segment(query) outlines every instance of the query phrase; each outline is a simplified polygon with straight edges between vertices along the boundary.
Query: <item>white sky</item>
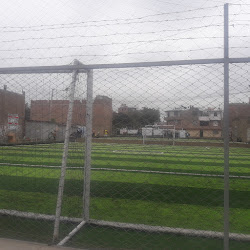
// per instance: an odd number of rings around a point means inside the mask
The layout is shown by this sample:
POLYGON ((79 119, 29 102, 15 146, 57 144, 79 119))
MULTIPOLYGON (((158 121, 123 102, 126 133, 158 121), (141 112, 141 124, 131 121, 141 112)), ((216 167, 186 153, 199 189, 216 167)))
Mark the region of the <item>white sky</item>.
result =
MULTIPOLYGON (((110 63, 167 60, 223 57, 223 5, 225 1, 236 5, 230 5, 230 24, 236 26, 230 27, 232 36, 241 34, 242 24, 249 24, 249 22, 242 22, 238 27, 239 19, 249 20, 250 5, 244 5, 250 1, 244 0, 226 1, 198 0, 84 0, 2 0, 0 12, 0 42, 1 46, 0 61, 0 67, 15 66, 49 65, 70 64, 75 57, 86 64, 95 63, 110 63)), ((232 37, 231 46, 247 46, 248 39, 241 40, 232 37)), ((237 48, 230 50, 233 56, 244 54, 245 50, 237 48)), ((246 35, 246 30, 250 30, 248 25, 243 34, 246 35)))
MULTIPOLYGON (((226 1, 208 0, 80 0, 1 0, 0 17, 0 67, 51 65, 59 65, 70 64, 75 58, 86 64, 118 63, 131 62, 171 60, 223 57, 223 5, 227 2, 231 4, 229 8, 230 16, 230 57, 249 57, 250 37, 250 2, 246 0, 230 0, 226 1)), ((164 110, 182 105, 207 106, 223 107, 222 66, 193 67, 175 67, 170 70, 164 69, 152 71, 148 70, 141 71, 135 70, 131 73, 121 70, 97 71, 95 75, 95 94, 109 95, 113 98, 116 109, 122 102, 135 107, 150 106, 164 110)), ((67 87, 69 77, 37 77, 23 76, 19 79, 11 77, 7 78, 0 76, 0 87, 6 83, 15 90, 17 81, 20 88, 25 90, 30 99, 49 98, 52 89, 56 89, 58 98, 62 96, 59 92, 67 87)), ((231 69, 236 71, 231 75, 232 81, 231 89, 242 93, 235 96, 234 101, 247 101, 248 93, 249 66, 245 65, 240 68, 235 66, 231 69)), ((81 91, 78 87, 78 97, 81 91)))

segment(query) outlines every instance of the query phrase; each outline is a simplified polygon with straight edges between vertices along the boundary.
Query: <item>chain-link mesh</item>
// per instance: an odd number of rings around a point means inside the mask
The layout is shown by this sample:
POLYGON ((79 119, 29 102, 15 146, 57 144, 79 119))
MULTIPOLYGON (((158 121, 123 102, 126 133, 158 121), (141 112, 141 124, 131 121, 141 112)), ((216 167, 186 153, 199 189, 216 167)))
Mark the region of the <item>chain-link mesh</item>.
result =
MULTIPOLYGON (((94 92, 97 97, 104 95, 112 98, 112 110, 104 107, 101 112, 106 112, 105 119, 101 124, 106 124, 105 130, 100 130, 93 120, 93 136, 91 188, 90 217, 94 224, 82 229, 82 234, 71 240, 78 246, 77 239, 83 237, 82 241, 86 241, 86 247, 121 246, 127 248, 138 246, 160 248, 170 241, 169 247, 176 248, 183 246, 191 239, 186 235, 192 235, 193 230, 201 230, 223 232, 223 158, 222 135, 223 81, 222 65, 191 66, 138 68, 94 70, 94 92), (109 243, 110 239, 107 235, 114 233, 118 236, 116 242, 109 243), (151 233, 152 242, 143 241, 151 233), (88 234, 92 235, 93 240, 88 239, 88 234), (110 111, 114 115, 111 121, 110 111), (182 229, 187 229, 185 234, 182 229), (112 129, 108 126, 112 123, 112 129), (85 237, 85 229, 88 233, 85 237), (178 242, 181 237, 182 243, 178 242), (165 231, 164 236, 161 231, 165 231)), ((223 241, 207 240, 201 237, 198 241, 216 244, 223 241)))
POLYGON ((10 26, 7 17, 1 28, 1 53, 0 60, 2 66, 38 66, 21 68, 0 68, 0 237, 4 237, 91 249, 223 249, 228 249, 227 240, 228 235, 231 249, 248 249, 250 240, 249 167, 250 117, 249 82, 249 48, 246 44, 248 37, 248 9, 236 4, 230 8, 230 22, 227 24, 227 10, 224 14, 221 6, 176 11, 171 13, 162 12, 130 18, 78 20, 79 17, 72 18, 72 22, 61 23, 61 17, 53 24, 45 18, 30 25, 24 19, 22 24, 10 26), (85 65, 76 60, 71 65, 42 67, 37 65, 55 65, 67 63, 75 58, 80 59, 85 65), (227 27, 230 31, 230 53, 227 61, 227 27), (227 93, 227 73, 229 73, 229 97, 227 93), (223 59, 222 38, 225 39, 223 59), (223 17, 225 33, 222 37, 223 17), (229 189, 229 207, 226 200, 229 189), (228 207, 229 209, 229 235, 228 230, 228 207))
MULTIPOLYGON (((230 95, 229 97, 230 103, 229 107, 230 113, 230 174, 239 178, 230 178, 230 224, 231 222, 230 231, 232 233, 249 234, 250 232, 249 220, 245 219, 249 216, 249 208, 250 206, 248 197, 250 178, 248 168, 249 170, 249 162, 250 124, 250 106, 249 93, 250 89, 249 84, 249 69, 250 64, 230 64, 230 95)), ((248 238, 243 236, 241 244, 238 246, 242 248, 246 247, 242 242, 248 238)))
MULTIPOLYGON (((51 243, 54 234, 54 243, 60 242, 68 235, 73 236, 62 244, 86 248, 163 248, 167 245, 171 248, 189 248, 201 245, 208 250, 214 247, 222 248, 223 242, 224 186, 223 105, 224 96, 223 79, 223 65, 219 64, 128 68, 98 69, 93 70, 94 79, 93 100, 90 88, 85 88, 93 81, 83 73, 77 73, 75 78, 69 73, 47 74, 23 74, 1 75, 2 88, 1 152, 1 219, 6 226, 1 227, 2 236, 51 243), (73 105, 68 148, 68 156, 65 150, 70 99, 73 105), (86 152, 91 159, 91 176, 87 169, 86 152), (86 127, 91 109, 92 117, 90 132, 86 127), (55 220, 59 215, 58 234, 55 238, 55 220), (88 180, 90 180, 90 205, 86 204, 88 200, 88 180), (86 141, 92 137, 92 148, 86 141), (61 173, 66 163, 66 173, 61 173), (58 190, 63 192, 61 201, 58 190), (25 83, 25 92, 23 87, 21 83, 25 83), (67 159, 65 164, 63 154, 67 159), (64 180, 63 187, 60 180, 64 180)), ((249 234, 249 223, 245 218, 249 216, 247 195, 249 186, 248 157, 249 104, 247 99, 248 87, 248 64, 230 64, 230 169, 230 232, 231 246, 244 248, 248 246, 249 234)))
MULTIPOLYGON (((52 239, 57 199, 58 186, 62 161, 62 156, 65 138, 69 100, 72 82, 72 74, 31 74, 1 75, 0 79, 1 85, 0 93, 1 97, 1 147, 0 151, 1 193, 1 236, 26 239, 51 243, 52 239)), ((86 98, 86 74, 79 74, 75 86, 75 92, 72 122, 70 127, 69 148, 63 203, 62 216, 73 217, 80 217, 82 213, 82 191, 84 152, 83 143, 84 139, 86 98)), ((74 228, 75 224, 71 224, 66 220, 60 231, 62 235, 67 234, 69 230, 74 228)))

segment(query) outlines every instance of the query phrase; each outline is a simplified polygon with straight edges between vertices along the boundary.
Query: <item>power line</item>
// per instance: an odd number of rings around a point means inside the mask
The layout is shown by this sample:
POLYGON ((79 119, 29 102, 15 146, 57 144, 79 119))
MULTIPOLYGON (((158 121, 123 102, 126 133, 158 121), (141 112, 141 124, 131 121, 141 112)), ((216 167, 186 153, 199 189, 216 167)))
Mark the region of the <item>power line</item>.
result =
POLYGON ((248 46, 230 46, 231 49, 250 49, 250 47, 248 46))
POLYGON ((27 48, 7 49, 0 49, 0 51, 4 52, 17 51, 24 51, 35 50, 54 49, 59 49, 78 48, 90 47, 105 46, 123 45, 130 44, 145 43, 160 42, 171 41, 188 40, 207 39, 213 39, 211 38, 217 39, 221 39, 224 37, 198 37, 194 38, 190 37, 185 38, 177 38, 161 39, 145 40, 141 40, 126 42, 117 42, 107 43, 93 44, 77 45, 61 46, 57 46, 39 47, 32 48, 32 47, 27 48))
POLYGON ((118 32, 109 34, 101 35, 67 35, 52 37, 45 37, 33 38, 35 37, 27 38, 23 38, 17 39, 0 41, 3 43, 7 43, 20 41, 37 40, 53 40, 67 38, 95 38, 106 37, 122 35, 139 35, 156 34, 166 32, 173 32, 186 31, 199 29, 203 28, 218 27, 222 27, 222 24, 214 24, 210 25, 206 25, 193 27, 189 28, 171 29, 164 29, 156 31, 142 32, 118 32))
MULTIPOLYGON (((66 26, 66 25, 59 27, 51 27, 45 28, 41 27, 36 29, 32 29, 22 28, 19 30, 4 30, 0 32, 5 33, 10 33, 27 32, 31 32, 49 30, 67 29, 71 29, 83 27, 87 28, 90 27, 99 27, 119 25, 137 24, 152 23, 156 23, 171 22, 175 22, 179 20, 174 19, 176 20, 157 20, 139 21, 135 22, 123 23, 117 22, 119 23, 105 24, 98 24, 86 25, 82 25, 66 26)), ((194 18, 187 18, 181 19, 182 21, 187 20, 191 20, 199 18, 205 18, 203 17, 196 17, 194 18)), ((222 15, 216 15, 213 17, 222 17, 222 15)))
MULTIPOLYGON (((241 23, 236 23, 231 25, 229 25, 233 27, 236 26, 249 26, 250 24, 250 23, 246 24, 248 23, 243 24, 241 23)), ((249 21, 250 21, 250 20, 249 19, 249 21)))
MULTIPOLYGON (((74 22, 66 24, 55 24, 45 25, 27 26, 6 26, 0 27, 1 28, 21 28, 19 29, 26 28, 33 28, 46 27, 50 27, 64 25, 70 25, 87 23, 91 23, 108 22, 130 21, 133 20, 140 20, 146 18, 158 16, 160 16, 172 14, 178 14, 191 12, 199 10, 204 10, 216 8, 220 7, 222 6, 214 6, 210 7, 193 9, 182 11, 170 12, 166 12, 149 15, 147 15, 135 18, 114 19, 112 19, 94 20, 78 22, 74 22)), ((202 16, 205 17, 213 17, 217 15, 211 16, 202 16)), ((179 20, 177 19, 173 20, 169 20, 172 21, 179 20)), ((193 17, 196 18, 203 18, 201 17, 193 17)), ((186 19, 178 19, 180 20, 184 20, 186 19)), ((191 19, 193 18, 188 18, 191 19)))
POLYGON ((250 4, 244 4, 246 3, 240 4, 230 3, 230 5, 243 6, 250 6, 250 4))
POLYGON ((208 50, 215 49, 222 49, 222 47, 209 47, 211 48, 193 49, 188 50, 170 51, 165 50, 157 51, 139 52, 129 52, 125 53, 109 54, 83 54, 72 55, 58 56, 40 57, 24 57, 22 56, 18 57, 0 58, 0 60, 7 60, 26 59, 35 60, 54 59, 59 59, 71 57, 115 57, 123 55, 137 55, 141 54, 146 55, 146 54, 167 53, 171 52, 180 53, 184 53, 191 52, 208 50))

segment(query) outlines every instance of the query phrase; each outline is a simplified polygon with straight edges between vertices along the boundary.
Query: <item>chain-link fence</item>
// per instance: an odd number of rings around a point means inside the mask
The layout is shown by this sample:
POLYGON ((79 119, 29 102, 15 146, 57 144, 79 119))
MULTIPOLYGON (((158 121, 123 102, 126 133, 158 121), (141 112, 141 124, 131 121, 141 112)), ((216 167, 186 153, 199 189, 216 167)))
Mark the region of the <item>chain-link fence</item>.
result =
POLYGON ((0 82, 4 84, 0 92, 0 171, 1 177, 0 236, 83 248, 132 249, 222 249, 245 249, 249 248, 250 235, 249 172, 250 113, 249 90, 249 58, 228 58, 228 13, 225 5, 225 58, 116 64, 83 65, 76 59, 72 65, 10 68, 0 69, 0 82))
MULTIPOLYGON (((77 196, 82 195, 83 168, 84 158, 84 148, 80 142, 84 141, 86 105, 86 74, 69 70, 50 70, 45 68, 44 70, 25 72, 14 72, 14 74, 1 74, 0 81, 4 84, 4 88, 1 92, 1 123, 2 127, 0 140, 1 146, 1 221, 1 230, 2 236, 21 238, 50 243, 53 232, 55 216, 82 217, 82 198, 77 196), (64 206, 61 210, 62 196, 64 201, 64 206), (67 178, 60 178, 60 173, 67 178), (64 196, 62 190, 65 182, 64 196), (21 90, 25 86, 25 92, 21 90)), ((61 225, 65 234, 72 226, 66 217, 67 224, 61 225)))

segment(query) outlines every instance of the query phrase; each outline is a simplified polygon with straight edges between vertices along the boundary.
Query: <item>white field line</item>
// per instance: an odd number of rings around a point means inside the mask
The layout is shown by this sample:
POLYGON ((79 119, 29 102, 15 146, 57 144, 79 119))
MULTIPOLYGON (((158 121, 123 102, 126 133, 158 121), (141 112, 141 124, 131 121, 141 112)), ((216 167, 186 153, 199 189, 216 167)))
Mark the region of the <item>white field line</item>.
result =
MULTIPOLYGON (((105 152, 109 152, 121 154, 125 154, 138 155, 136 154, 143 155, 160 155, 172 157, 192 156, 200 155, 202 152, 202 156, 209 156, 224 157, 223 152, 214 154, 213 152, 199 151, 197 151, 194 153, 190 151, 190 152, 183 153, 179 150, 173 151, 150 151, 146 150, 140 151, 136 150, 117 150, 107 149, 109 150, 105 150, 105 152), (181 155, 177 156, 176 153, 181 153, 181 155)), ((231 153, 230 157, 239 158, 246 157, 250 156, 249 154, 238 154, 234 153, 233 156, 231 153)), ((61 153, 62 149, 44 148, 52 150, 48 152, 56 152, 61 153)), ((92 152, 97 153, 102 152, 104 148, 100 148, 96 149, 93 149, 92 152)), ((75 154, 82 153, 82 149, 78 149, 74 152, 73 153, 75 154)), ((18 151, 18 148, 14 148, 14 150, 12 149, 14 152, 18 151)), ((42 152, 43 152, 47 151, 43 149, 42 152)), ((73 149, 77 149, 75 148, 70 148, 73 149)), ((35 150, 34 150, 35 152, 37 151, 35 150)))
MULTIPOLYGON (((153 226, 141 224, 124 223, 107 221, 97 220, 90 219, 87 223, 91 225, 106 226, 114 228, 122 229, 126 229, 137 230, 146 232, 167 233, 189 236, 196 236, 210 238, 216 238, 223 239, 225 233, 221 232, 201 230, 190 229, 178 228, 159 226, 153 226)), ((54 221, 56 216, 52 215, 40 214, 28 212, 23 212, 14 210, 0 209, 0 215, 5 215, 31 219, 54 221)), ((250 235, 246 234, 230 233, 230 239, 235 240, 246 241, 250 241, 250 235)), ((83 221, 82 218, 60 217, 60 221, 67 222, 80 223, 79 227, 83 226, 86 222, 83 221)))
MULTIPOLYGON (((177 175, 194 176, 212 177, 217 177, 224 178, 224 175, 208 174, 193 173, 177 172, 170 172, 160 171, 142 170, 132 170, 122 169, 104 168, 92 168, 92 170, 99 170, 110 171, 127 172, 132 172, 147 173, 160 174, 177 175)), ((231 175, 228 177, 233 178, 246 179, 250 179, 250 176, 239 176, 231 175)))
MULTIPOLYGON (((15 210, 1 209, 0 210, 0 215, 5 215, 18 217, 30 219, 36 219, 41 220, 54 221, 55 219, 55 215, 42 214, 29 212, 24 212, 15 210)), ((83 219, 81 218, 73 218, 62 216, 60 218, 61 221, 66 222, 70 222, 79 223, 83 221, 83 219)))
MULTIPOLYGON (((176 172, 162 171, 144 170, 140 170, 126 169, 106 168, 91 168, 91 170, 98 171, 105 171, 124 172, 128 172, 147 173, 158 174, 177 175, 192 176, 211 177, 215 177, 224 178, 224 175, 208 174, 194 173, 176 172)), ((0 165, 17 166, 29 167, 33 167, 54 168, 61 168, 61 166, 57 166, 39 165, 35 165, 21 164, 1 163, 0 164, 0 165)), ((245 179, 250 179, 250 176, 242 176, 231 175, 228 177, 232 178, 245 179)), ((84 167, 67 167, 67 169, 84 169, 84 167)))
MULTIPOLYGON (((116 153, 124 153, 124 154, 128 153, 133 155, 138 154, 159 155, 157 154, 163 155, 168 154, 166 155, 176 157, 175 153, 181 153, 181 150, 167 151, 161 152, 163 151, 151 151, 145 150, 141 151, 135 150, 137 151, 130 149, 132 150, 117 150, 109 149, 105 151, 116 153)), ((201 154, 204 156, 224 156, 223 153, 224 152, 214 154, 210 151, 207 155, 207 151, 211 149, 209 147, 208 149, 199 151, 197 151, 194 153, 191 151, 183 154, 180 156, 188 156, 192 155, 193 156, 200 155, 200 153, 206 153, 206 154, 201 154)), ((246 156, 249 156, 249 154, 240 154, 233 153, 233 156, 231 153, 230 157, 239 158, 246 156)), ((52 149, 54 148, 48 147, 44 147, 40 149, 49 149, 54 151, 52 152, 61 152, 62 149, 58 148, 52 149)), ((92 152, 99 152, 103 150, 101 149, 107 149, 104 147, 97 147, 97 148, 92 150, 92 152)), ((81 148, 77 148, 77 151, 81 152, 82 154, 82 150, 81 148)), ((13 151, 17 150, 18 152, 18 149, 19 148, 15 147, 13 151)), ((76 149, 75 147, 68 147, 71 149, 76 149)), ((73 152, 77 154, 78 152, 73 152)))

